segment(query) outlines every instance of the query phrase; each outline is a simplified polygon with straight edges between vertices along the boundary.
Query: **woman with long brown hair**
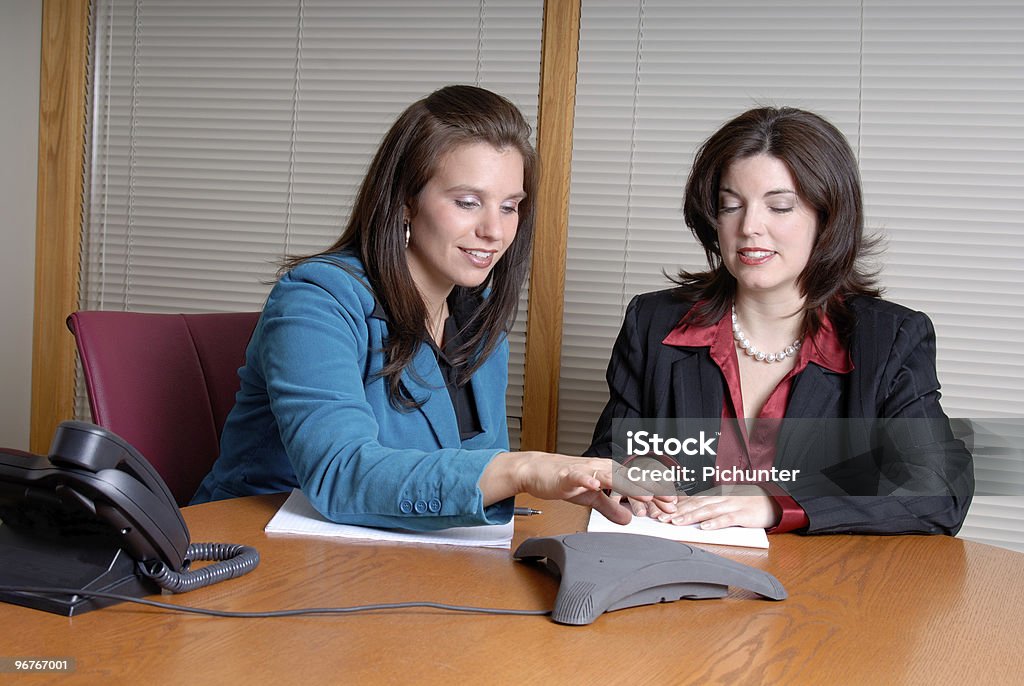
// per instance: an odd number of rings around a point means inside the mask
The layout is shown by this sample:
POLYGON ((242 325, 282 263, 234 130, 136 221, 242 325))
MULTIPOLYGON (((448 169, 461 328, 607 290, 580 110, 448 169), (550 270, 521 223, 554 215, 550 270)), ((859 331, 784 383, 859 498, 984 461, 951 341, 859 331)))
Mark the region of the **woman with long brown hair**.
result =
POLYGON ((881 299, 874 278, 859 261, 872 245, 864 239, 861 187, 856 159, 844 136, 823 117, 800 109, 760 107, 737 116, 712 135, 698 151, 685 189, 684 218, 706 253, 708 270, 678 273, 675 289, 640 295, 630 303, 608 367, 610 399, 598 423, 589 453, 627 459, 644 452, 643 462, 675 469, 682 492, 674 511, 665 511, 658 500, 633 504, 634 512, 677 523, 713 528, 735 525, 804 532, 955 533, 962 523, 973 494, 972 456, 955 437, 939 403, 934 330, 927 315, 881 299), (630 421, 702 432, 701 455, 684 456, 685 472, 666 455, 628 449, 636 432, 626 433, 630 421))
POLYGON ((318 511, 331 520, 359 525, 428 529, 506 522, 512 514, 513 495, 520 492, 594 506, 617 521, 629 521, 630 512, 601 491, 612 484, 612 460, 509 451, 505 409, 509 330, 527 271, 534 229, 536 156, 529 139, 531 129, 517 108, 503 97, 473 86, 447 86, 408 107, 385 135, 359 190, 347 226, 338 240, 322 253, 290 260, 268 298, 248 348, 236 404, 225 423, 221 454, 193 502, 301 488, 318 511))

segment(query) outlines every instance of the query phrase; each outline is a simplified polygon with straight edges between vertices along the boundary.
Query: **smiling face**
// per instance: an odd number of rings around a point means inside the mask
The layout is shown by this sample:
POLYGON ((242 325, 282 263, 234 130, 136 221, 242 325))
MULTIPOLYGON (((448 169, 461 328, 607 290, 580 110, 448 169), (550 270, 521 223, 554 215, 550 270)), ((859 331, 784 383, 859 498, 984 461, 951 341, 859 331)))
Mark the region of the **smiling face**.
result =
POLYGON ((817 231, 817 214, 796 191, 797 186, 787 165, 779 159, 765 154, 760 154, 733 161, 721 176, 717 217, 719 242, 723 264, 737 281, 737 296, 771 293, 783 298, 801 298, 797 280, 807 264, 814 245, 817 231))
POLYGON ((518 205, 523 198, 524 162, 521 154, 514 148, 497 149, 488 143, 479 142, 460 146, 447 153, 441 160, 434 175, 417 195, 407 212, 410 223, 410 238, 405 257, 411 274, 429 309, 438 307, 454 286, 474 287, 483 283, 516 237, 519 222, 518 205))

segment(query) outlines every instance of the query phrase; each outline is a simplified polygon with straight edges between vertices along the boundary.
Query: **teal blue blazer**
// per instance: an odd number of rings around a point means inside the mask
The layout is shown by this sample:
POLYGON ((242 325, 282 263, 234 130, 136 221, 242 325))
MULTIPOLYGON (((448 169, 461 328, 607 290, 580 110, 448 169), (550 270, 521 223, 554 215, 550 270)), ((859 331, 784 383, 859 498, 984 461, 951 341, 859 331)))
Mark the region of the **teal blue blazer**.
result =
POLYGON ((470 379, 482 433, 461 441, 454 409, 432 349, 424 343, 400 379, 406 390, 423 405, 405 412, 390 405, 386 380, 378 376, 389 326, 366 281, 360 260, 348 253, 338 253, 306 262, 284 275, 272 289, 246 352, 245 364, 239 371, 241 386, 222 433, 220 455, 193 499, 193 503, 301 488, 316 509, 330 520, 350 524, 423 530, 507 522, 512 514, 512 498, 485 508, 477 484, 484 469, 496 454, 508 450, 505 397, 507 384, 508 344, 505 338, 470 379))

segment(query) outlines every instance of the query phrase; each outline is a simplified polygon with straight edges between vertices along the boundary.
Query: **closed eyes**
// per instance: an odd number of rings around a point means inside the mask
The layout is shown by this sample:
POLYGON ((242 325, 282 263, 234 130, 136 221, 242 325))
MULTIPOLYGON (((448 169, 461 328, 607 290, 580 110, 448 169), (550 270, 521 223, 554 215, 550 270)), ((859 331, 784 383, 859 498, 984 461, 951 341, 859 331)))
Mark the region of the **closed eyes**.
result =
MULTIPOLYGON (((720 214, 732 214, 737 212, 742 209, 743 205, 732 205, 730 206, 723 206, 719 207, 718 212, 720 214)), ((774 213, 779 214, 787 214, 792 212, 795 208, 792 206, 785 206, 783 207, 769 207, 768 209, 774 213)))

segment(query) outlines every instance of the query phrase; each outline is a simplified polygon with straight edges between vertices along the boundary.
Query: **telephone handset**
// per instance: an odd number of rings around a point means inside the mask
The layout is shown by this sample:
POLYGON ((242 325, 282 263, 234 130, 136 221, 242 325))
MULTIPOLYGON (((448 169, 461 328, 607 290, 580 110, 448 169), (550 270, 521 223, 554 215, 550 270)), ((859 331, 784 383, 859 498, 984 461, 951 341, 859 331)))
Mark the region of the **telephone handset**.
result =
POLYGON ((7 591, 0 593, 1 600, 71 616, 116 602, 87 595, 89 590, 138 596, 152 594, 162 588, 176 592, 186 591, 247 573, 258 564, 259 554, 251 547, 226 544, 190 544, 189 531, 168 488, 152 466, 130 444, 106 429, 86 422, 66 421, 57 428, 47 457, 0 448, 0 555, 6 562, 0 570, 0 587, 57 587, 81 589, 84 593, 72 596, 7 591), (214 560, 218 562, 197 570, 189 569, 193 560, 214 560))

